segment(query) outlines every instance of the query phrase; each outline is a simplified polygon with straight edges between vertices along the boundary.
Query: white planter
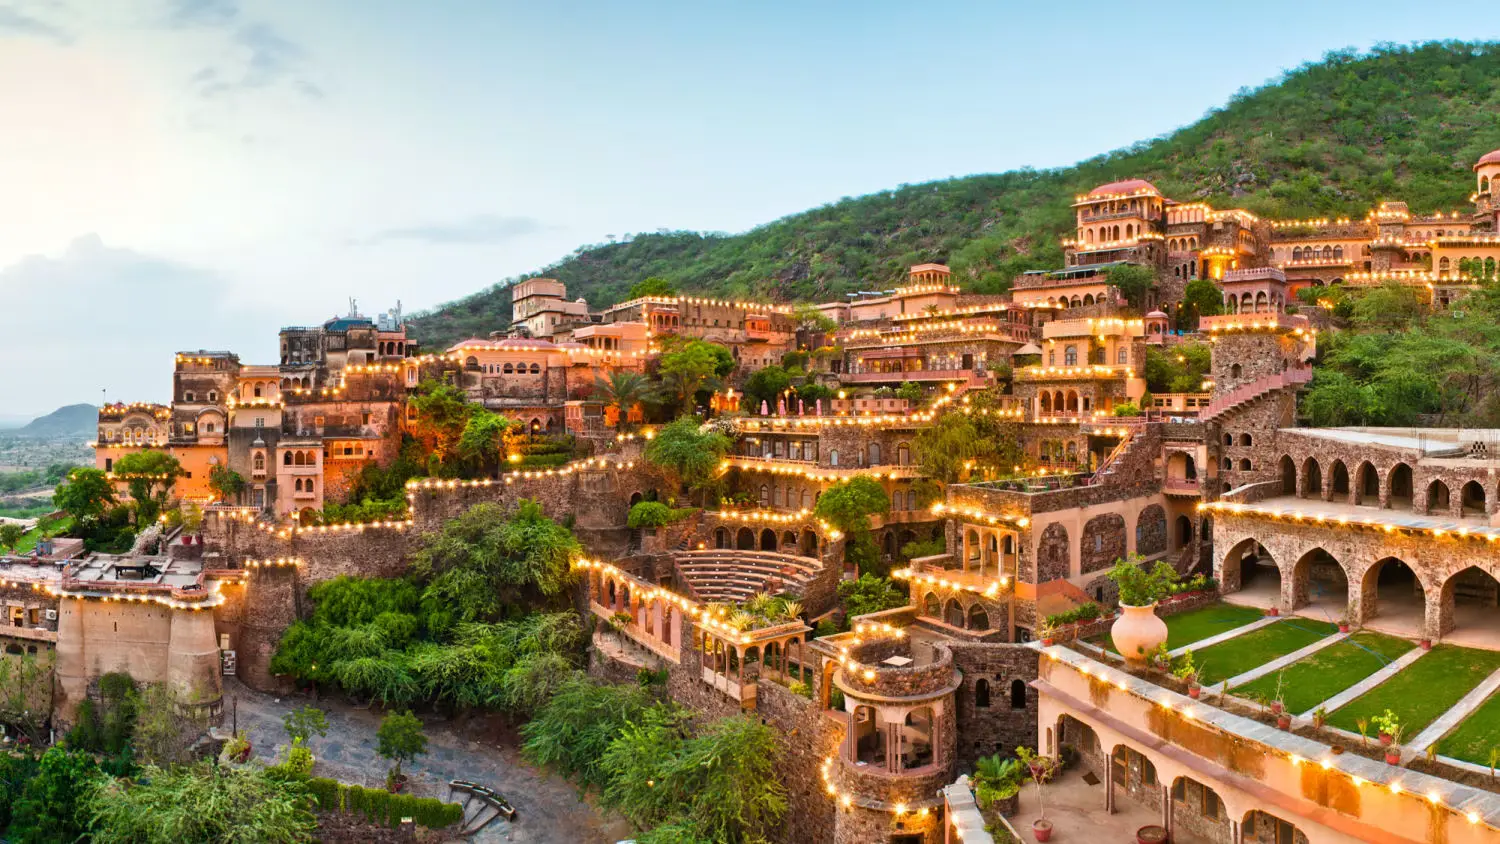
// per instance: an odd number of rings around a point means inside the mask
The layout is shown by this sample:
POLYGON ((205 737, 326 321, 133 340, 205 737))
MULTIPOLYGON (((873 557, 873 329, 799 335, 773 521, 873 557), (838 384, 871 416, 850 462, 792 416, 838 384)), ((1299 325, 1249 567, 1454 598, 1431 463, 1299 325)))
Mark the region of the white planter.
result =
POLYGON ((1138 663, 1143 662, 1167 639, 1168 631, 1164 621, 1155 615, 1156 603, 1139 607, 1121 604, 1121 617, 1111 626, 1111 637, 1117 651, 1129 661, 1138 663))

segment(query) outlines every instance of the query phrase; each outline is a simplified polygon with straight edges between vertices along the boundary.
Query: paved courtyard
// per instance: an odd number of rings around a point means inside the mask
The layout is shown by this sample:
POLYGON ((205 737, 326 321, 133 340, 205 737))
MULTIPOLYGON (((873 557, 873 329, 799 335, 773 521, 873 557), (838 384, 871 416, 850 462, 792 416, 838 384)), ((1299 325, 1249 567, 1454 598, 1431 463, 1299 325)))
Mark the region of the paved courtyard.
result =
MULTIPOLYGON (((497 821, 468 840, 478 843, 549 844, 564 842, 611 844, 631 836, 629 823, 580 799, 577 788, 563 778, 535 768, 522 760, 514 747, 456 733, 447 723, 426 717, 429 752, 404 769, 411 775, 413 794, 448 799, 446 784, 450 779, 466 779, 488 786, 505 795, 518 810, 516 822, 497 821)), ((317 760, 314 774, 370 787, 383 787, 388 762, 376 754, 376 732, 383 713, 374 709, 361 709, 326 698, 315 703, 328 714, 329 735, 313 739, 311 746, 317 760)), ((288 742, 281 723, 282 715, 313 701, 302 696, 278 698, 255 692, 229 678, 225 690, 225 726, 229 727, 231 700, 238 699, 238 726, 249 734, 256 756, 264 760, 283 752, 288 742)))

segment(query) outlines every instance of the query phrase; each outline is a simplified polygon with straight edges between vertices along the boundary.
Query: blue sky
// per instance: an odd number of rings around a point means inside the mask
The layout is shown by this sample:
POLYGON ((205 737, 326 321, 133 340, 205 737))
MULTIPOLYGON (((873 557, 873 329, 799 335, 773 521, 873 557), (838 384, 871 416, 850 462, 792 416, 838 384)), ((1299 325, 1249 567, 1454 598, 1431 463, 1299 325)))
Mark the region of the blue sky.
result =
POLYGON ((954 175, 1062 165, 1188 124, 1239 90, 1339 47, 1443 38, 1492 39, 1500 28, 1486 3, 1451 2, 1437 15, 1407 3, 1203 3, 685 2, 534 3, 371 0, 0 0, 0 297, 12 343, 40 363, 0 370, 0 416, 44 412, 69 401, 166 398, 174 349, 232 348, 252 362, 272 362, 278 326, 321 321, 356 296, 367 313, 402 301, 409 312, 464 295, 614 235, 668 228, 737 231, 845 196, 954 175))

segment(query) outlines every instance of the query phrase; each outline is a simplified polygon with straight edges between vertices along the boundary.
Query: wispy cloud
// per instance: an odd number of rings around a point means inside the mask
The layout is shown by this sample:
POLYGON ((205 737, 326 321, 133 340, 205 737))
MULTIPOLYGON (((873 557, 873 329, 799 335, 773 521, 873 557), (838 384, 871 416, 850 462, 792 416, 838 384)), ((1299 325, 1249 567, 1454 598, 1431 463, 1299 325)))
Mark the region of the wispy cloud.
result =
POLYGON ((310 99, 321 99, 324 93, 304 73, 309 57, 302 47, 284 37, 269 25, 256 23, 237 27, 233 31, 231 42, 245 59, 232 65, 216 65, 202 68, 191 77, 191 84, 202 97, 212 98, 245 91, 268 89, 282 85, 310 99))
POLYGON ((65 29, 25 13, 12 5, 0 5, 0 38, 9 35, 49 40, 62 44, 70 44, 73 40, 73 35, 65 29))
POLYGON ((166 12, 166 21, 172 27, 192 27, 196 26, 221 27, 231 24, 239 17, 240 9, 236 0, 174 0, 168 6, 166 12))
POLYGON ((386 229, 375 233, 360 241, 367 244, 376 244, 400 241, 418 242, 439 245, 495 245, 545 231, 548 227, 535 218, 523 216, 476 215, 465 220, 446 223, 434 223, 386 229))

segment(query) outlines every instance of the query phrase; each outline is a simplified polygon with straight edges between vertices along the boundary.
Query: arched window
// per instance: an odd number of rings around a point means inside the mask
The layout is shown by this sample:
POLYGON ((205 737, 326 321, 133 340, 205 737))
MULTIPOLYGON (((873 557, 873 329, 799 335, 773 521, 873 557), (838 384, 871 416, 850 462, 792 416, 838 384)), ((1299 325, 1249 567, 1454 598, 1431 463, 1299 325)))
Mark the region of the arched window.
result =
POLYGON ((1026 685, 1024 681, 1018 678, 1013 680, 1010 687, 1010 705, 1013 710, 1021 710, 1025 709, 1027 704, 1026 697, 1026 685))
POLYGON ((988 708, 990 705, 990 685, 988 680, 984 678, 980 678, 976 683, 975 688, 975 708, 988 708))
POLYGON ((1236 363, 1231 366, 1231 378, 1238 378, 1242 377, 1242 364, 1236 363))
POLYGON ((293 466, 293 453, 289 451, 284 453, 284 459, 283 464, 286 466, 293 466))
POLYGON ((836 449, 829 452, 830 465, 835 467, 839 466, 839 455, 836 449))
POLYGON ((502 372, 505 374, 514 374, 514 368, 513 363, 507 362, 503 364, 502 372))
POLYGON ((867 463, 872 466, 881 464, 881 449, 879 443, 873 442, 867 446, 867 463))
POLYGON ((1064 365, 1069 366, 1076 366, 1078 361, 1078 356, 1077 347, 1073 345, 1067 345, 1064 350, 1064 365))
POLYGON ((255 471, 259 472, 264 470, 265 466, 265 458, 263 453, 255 453, 253 460, 253 467, 255 471))
POLYGON ((540 374, 541 370, 540 364, 535 363, 530 364, 530 374, 540 374))

